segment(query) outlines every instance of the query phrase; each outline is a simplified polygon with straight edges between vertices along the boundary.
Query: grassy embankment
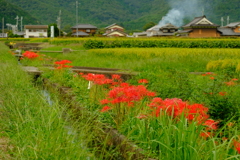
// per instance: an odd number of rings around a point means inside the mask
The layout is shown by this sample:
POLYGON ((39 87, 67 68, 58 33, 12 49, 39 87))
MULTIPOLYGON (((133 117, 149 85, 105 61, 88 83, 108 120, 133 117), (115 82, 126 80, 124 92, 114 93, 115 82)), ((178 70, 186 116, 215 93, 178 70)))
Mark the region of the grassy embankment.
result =
POLYGON ((0 53, 0 71, 1 75, 0 80, 0 111, 1 115, 0 120, 0 126, 1 130, 0 139, 4 143, 1 148, 1 159, 57 159, 55 160, 64 159, 85 159, 89 156, 89 159, 97 159, 94 155, 96 150, 87 148, 87 144, 93 139, 93 134, 89 129, 91 117, 83 119, 72 121, 70 117, 71 113, 65 109, 66 105, 58 101, 55 95, 51 97, 54 103, 50 105, 41 93, 41 89, 37 89, 32 82, 32 78, 24 72, 18 64, 15 58, 8 52, 8 48, 2 43, 0 43, 1 52, 0 53))

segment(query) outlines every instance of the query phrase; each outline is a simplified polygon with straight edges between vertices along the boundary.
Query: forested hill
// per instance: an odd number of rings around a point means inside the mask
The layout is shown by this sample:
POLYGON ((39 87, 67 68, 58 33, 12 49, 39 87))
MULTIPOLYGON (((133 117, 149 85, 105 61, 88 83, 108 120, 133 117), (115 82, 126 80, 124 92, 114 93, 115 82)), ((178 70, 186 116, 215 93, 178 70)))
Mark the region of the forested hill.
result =
MULTIPOLYGON (((184 13, 181 18, 183 18, 185 24, 195 17, 205 14, 209 20, 217 24, 221 24, 220 17, 224 17, 226 24, 226 17, 230 16, 230 22, 240 21, 240 0, 201 0, 131 0, 90 0, 78 0, 79 3, 78 8, 78 23, 89 23, 101 28, 105 27, 113 23, 117 23, 124 26, 128 30, 142 29, 142 28, 146 23, 151 22, 158 23, 162 18, 168 14, 171 9, 179 9, 184 13)), ((62 26, 72 26, 76 24, 76 0, 8 0, 7 1, 21 8, 39 20, 43 24, 55 23, 60 9, 62 13, 62 26)), ((12 18, 10 13, 5 16, 12 18)))
POLYGON ((5 24, 8 23, 12 24, 16 24, 16 20, 15 19, 17 16, 17 14, 20 18, 22 15, 24 24, 36 24, 40 23, 39 20, 31 16, 30 13, 29 13, 18 7, 17 6, 10 3, 5 0, 0 0, 0 25, 2 29, 2 18, 4 18, 5 24))

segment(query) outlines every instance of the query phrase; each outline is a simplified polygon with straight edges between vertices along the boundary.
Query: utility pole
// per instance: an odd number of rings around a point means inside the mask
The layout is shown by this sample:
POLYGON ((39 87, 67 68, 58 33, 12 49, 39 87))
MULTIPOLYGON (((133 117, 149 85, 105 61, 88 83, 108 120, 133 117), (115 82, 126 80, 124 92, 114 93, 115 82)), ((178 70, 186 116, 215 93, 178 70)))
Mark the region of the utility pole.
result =
POLYGON ((227 26, 229 24, 230 20, 229 16, 227 16, 227 26))
POLYGON ((78 38, 78 1, 76 1, 76 32, 78 38))
POLYGON ((18 25, 19 17, 18 16, 14 19, 16 19, 16 33, 18 30, 18 25))
POLYGON ((23 17, 22 16, 20 20, 21 22, 21 33, 23 29, 22 24, 23 17))
POLYGON ((221 25, 223 28, 223 24, 224 20, 223 17, 221 17, 221 25))
POLYGON ((59 31, 59 38, 60 36, 61 30, 60 32, 61 28, 61 9, 59 12, 59 16, 57 18, 57 24, 59 31))
POLYGON ((2 18, 2 33, 4 36, 4 18, 2 18))
POLYGON ((205 10, 203 6, 202 11, 202 16, 204 16, 204 15, 205 10))

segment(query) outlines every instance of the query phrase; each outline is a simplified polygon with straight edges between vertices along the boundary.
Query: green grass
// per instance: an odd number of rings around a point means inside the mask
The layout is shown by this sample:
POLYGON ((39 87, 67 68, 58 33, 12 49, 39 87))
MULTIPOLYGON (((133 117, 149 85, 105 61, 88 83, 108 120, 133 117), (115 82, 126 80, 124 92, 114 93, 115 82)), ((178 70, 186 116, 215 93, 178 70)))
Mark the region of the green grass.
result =
POLYGON ((13 56, 8 51, 7 47, 2 43, 0 43, 1 50, 0 53, 0 62, 1 66, 0 71, 1 75, 0 80, 0 86, 1 90, 0 95, 0 110, 1 116, 0 120, 1 132, 1 136, 8 137, 9 139, 9 145, 13 147, 6 151, 13 159, 57 159, 55 160, 64 159, 86 159, 87 156, 90 159, 98 159, 94 157, 95 150, 92 148, 88 148, 88 143, 92 142, 93 134, 89 129, 94 129, 91 127, 89 128, 91 121, 91 117, 83 119, 79 116, 79 121, 71 121, 71 112, 66 110, 66 104, 58 101, 57 97, 53 95, 52 98, 54 104, 50 106, 42 94, 41 89, 37 89, 32 82, 32 78, 23 71, 13 56))

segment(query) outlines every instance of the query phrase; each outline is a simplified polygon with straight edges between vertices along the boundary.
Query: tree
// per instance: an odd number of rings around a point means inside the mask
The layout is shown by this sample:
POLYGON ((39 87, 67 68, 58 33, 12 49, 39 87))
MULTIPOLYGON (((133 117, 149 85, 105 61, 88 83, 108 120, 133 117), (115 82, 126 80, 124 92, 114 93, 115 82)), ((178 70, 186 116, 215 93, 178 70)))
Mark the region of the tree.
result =
POLYGON ((57 26, 57 24, 53 23, 54 24, 49 24, 48 27, 48 37, 52 36, 51 35, 51 26, 54 26, 54 37, 58 37, 59 35, 59 30, 57 26))
POLYGON ((143 30, 145 31, 150 28, 156 25, 154 22, 150 22, 148 23, 143 26, 143 30))

